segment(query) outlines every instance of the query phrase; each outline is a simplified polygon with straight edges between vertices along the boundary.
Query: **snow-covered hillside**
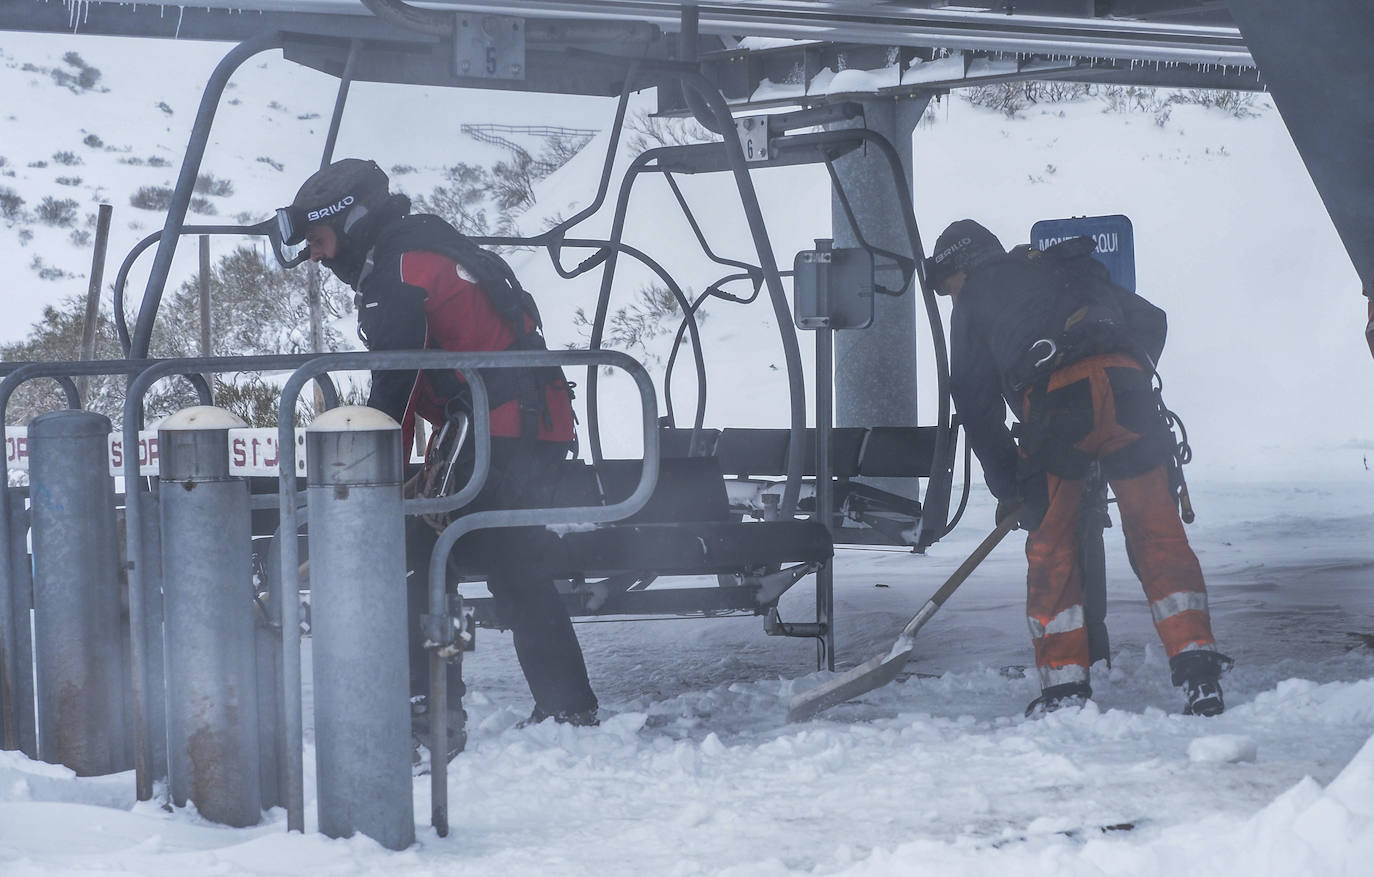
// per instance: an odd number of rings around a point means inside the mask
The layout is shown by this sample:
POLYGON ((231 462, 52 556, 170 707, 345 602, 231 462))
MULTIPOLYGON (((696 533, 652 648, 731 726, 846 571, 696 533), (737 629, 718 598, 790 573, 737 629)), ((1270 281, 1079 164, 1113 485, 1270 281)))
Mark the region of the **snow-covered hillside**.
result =
MULTIPOLYGON (((1162 364, 1169 403, 1186 418, 1197 459, 1189 474, 1199 522, 1188 530, 1208 577, 1219 645, 1239 661, 1226 680, 1229 711, 1217 720, 1185 718, 1116 530, 1107 533, 1113 666, 1094 668, 1096 703, 1081 713, 1027 722, 1020 710, 1036 693, 1024 620, 1024 556, 1009 538, 923 631, 907 677, 798 727, 783 721, 788 695, 818 681, 810 642, 765 638, 757 618, 581 625, 580 632, 606 720, 600 728, 514 727, 530 705, 507 635, 484 632, 466 667, 471 744, 450 768, 453 835, 444 841, 422 826, 416 848, 393 855, 369 841, 287 835, 280 809, 256 829, 230 830, 132 801, 132 775, 92 779, 0 752, 0 872, 7 874, 720 874, 1359 874, 1374 854, 1374 611, 1371 480, 1362 456, 1374 442, 1374 410, 1358 283, 1275 112, 1260 98, 1253 118, 1179 105, 1161 126, 1151 113, 1108 113, 1100 101, 1032 108, 1013 120, 955 97, 938 106, 916 134, 917 214, 928 241, 952 218, 977 217, 1012 245, 1040 218, 1122 211, 1135 221, 1139 291, 1169 310, 1172 336, 1162 364)), ((161 215, 129 206, 139 187, 172 185, 203 81, 227 47, 0 34, 0 182, 33 209, 47 197, 77 200, 79 231, 102 198, 116 206, 108 279, 131 244, 161 227, 161 215), (102 74, 88 90, 57 82, 83 70, 63 57, 71 51, 102 74)), ((234 191, 209 198, 219 219, 265 219, 316 165, 334 95, 329 79, 264 55, 235 76, 202 168, 234 191)), ((459 132, 461 122, 537 123, 605 129, 613 103, 356 85, 337 152, 415 168, 392 179, 411 194, 427 192, 447 164, 499 157, 459 132)), ((843 549, 836 561, 838 650, 842 667, 876 655, 992 525, 993 506, 978 485, 964 525, 924 557, 893 550, 843 549)), ((771 311, 762 300, 749 308, 710 302, 701 332, 711 374, 708 425, 784 425, 782 357, 771 311)), ((0 220, 0 262, 7 276, 5 340, 21 337, 44 303, 85 291, 90 250, 66 227, 0 220), (43 280, 33 259, 75 276, 43 280)), ((830 232, 824 170, 792 169, 757 174, 779 262, 830 232)), ((645 180, 633 202, 626 240, 658 258, 696 292, 713 280, 660 180, 645 180)), ((576 308, 591 309, 598 277, 562 282, 542 253, 517 256, 519 274, 538 296, 553 346, 580 342, 576 308)), ((590 201, 606 143, 604 134, 541 185, 529 228, 590 201)), ((721 255, 752 260, 741 214, 725 180, 685 180, 686 192, 721 255)), ((813 610, 806 582, 782 601, 784 618, 802 620, 813 610)), ((650 275, 629 266, 613 307, 629 305, 650 275)), ((621 382, 606 380, 606 411, 622 410, 630 398, 621 382)), ((694 401, 684 369, 673 384, 679 419, 694 401)), ((630 352, 661 364, 666 335, 630 352)), ((173 282, 193 271, 193 247, 183 246, 173 282)), ((427 783, 415 785, 417 819, 428 812, 427 783)), ((609 226, 603 214, 578 231, 594 238, 609 226)), ((308 825, 314 826, 313 777, 307 776, 308 825)), ((141 296, 146 257, 129 290, 141 296)))
MULTIPOLYGON (((976 216, 1010 244, 1026 240, 1037 218, 1122 212, 1134 220, 1139 290, 1170 312, 1171 337, 1162 363, 1168 402, 1186 419, 1197 458, 1193 478, 1368 478, 1365 456, 1374 445, 1374 401, 1363 377, 1370 373, 1358 281, 1277 114, 1261 96, 1249 119, 1198 106, 1176 106, 1162 125, 1154 112, 1109 112, 1102 100, 1030 107, 1014 119, 954 97, 937 106, 916 134, 916 212, 928 241, 953 218, 976 216)), ((133 42, 11 34, 0 36, 0 66, 8 94, 0 123, 0 189, 22 197, 30 214, 47 198, 76 200, 73 227, 0 219, 0 256, 10 281, 3 340, 21 338, 45 302, 84 292, 91 251, 84 237, 101 199, 115 206, 106 284, 132 243, 161 228, 162 215, 128 203, 141 186, 172 186, 205 78, 226 49, 217 45, 133 42), (56 81, 79 78, 82 68, 63 59, 69 51, 101 74, 90 90, 56 81)), ((604 130, 577 158, 538 187, 539 202, 522 220, 532 232, 592 201, 614 101, 356 84, 335 155, 374 155, 410 195, 427 194, 453 162, 495 162, 503 153, 460 133, 463 123, 533 123, 604 130)), ((272 55, 255 57, 232 79, 201 169, 233 193, 201 196, 216 215, 193 214, 192 221, 261 221, 317 166, 335 93, 332 80, 272 55)), ((709 371, 707 425, 783 425, 786 421, 783 363, 772 312, 762 299, 749 309, 710 301, 702 334, 709 371)), ((724 272, 700 255, 663 181, 649 177, 638 184, 625 236, 698 292, 724 272)), ((756 174, 780 264, 830 231, 824 170, 803 167, 756 174)), ((574 313, 593 304, 600 277, 594 272, 570 283, 559 278, 543 253, 513 259, 540 302, 552 345, 586 343, 574 313)), ((728 179, 685 179, 683 188, 721 256, 755 259, 728 179)), ((630 304, 652 275, 624 258, 613 308, 630 304)), ((673 388, 677 412, 690 412, 695 391, 684 351, 673 388)), ((633 403, 627 387, 611 379, 605 392, 609 412, 633 403)), ((194 245, 182 243, 172 283, 194 272, 194 245)), ((151 252, 131 274, 127 295, 140 301, 151 252)), ((572 231, 592 238, 608 230, 608 209, 572 231)), ((667 356, 667 336, 633 352, 660 364, 667 356)), ((934 412, 929 351, 923 351, 924 409, 934 412)), ((216 240, 216 253, 235 243, 216 240)))

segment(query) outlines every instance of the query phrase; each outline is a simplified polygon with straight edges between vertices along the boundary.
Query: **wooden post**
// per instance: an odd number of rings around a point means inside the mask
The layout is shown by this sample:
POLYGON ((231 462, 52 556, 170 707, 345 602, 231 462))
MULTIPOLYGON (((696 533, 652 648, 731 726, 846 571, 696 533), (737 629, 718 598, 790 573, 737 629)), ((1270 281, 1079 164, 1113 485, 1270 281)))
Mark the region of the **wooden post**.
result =
MULTIPOLYGON (((209 235, 200 235, 198 240, 199 248, 199 326, 200 332, 198 353, 201 357, 208 357, 212 355, 212 334, 210 296, 210 277, 211 267, 209 241, 209 235)), ((213 373, 202 375, 207 385, 213 388, 213 373)))
POLYGON ((199 304, 200 332, 199 355, 207 358, 212 355, 211 344, 210 276, 209 235, 200 235, 199 240, 199 304))
MULTIPOLYGON (((92 264, 89 280, 84 321, 82 331, 80 357, 83 361, 95 359, 96 332, 99 314, 99 306, 112 212, 112 206, 108 204, 100 204, 98 210, 97 223, 92 264)), ((87 397, 89 389, 89 377, 83 377, 78 380, 78 390, 83 406, 87 404, 87 397)))
MULTIPOLYGON (((307 284, 310 340, 310 348, 313 353, 322 352, 324 340, 320 269, 318 263, 309 260, 306 264, 308 286, 307 284)), ((317 416, 324 411, 324 397, 318 383, 313 383, 314 393, 313 397, 315 414, 317 416)))

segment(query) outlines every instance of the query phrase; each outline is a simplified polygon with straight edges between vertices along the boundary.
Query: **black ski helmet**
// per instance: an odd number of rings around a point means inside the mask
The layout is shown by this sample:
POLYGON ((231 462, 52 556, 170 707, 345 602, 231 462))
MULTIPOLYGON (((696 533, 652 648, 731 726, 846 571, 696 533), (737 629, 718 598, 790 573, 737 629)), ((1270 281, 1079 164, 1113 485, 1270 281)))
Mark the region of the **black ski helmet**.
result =
POLYGON ((313 174, 302 184, 290 206, 277 210, 279 227, 284 244, 295 246, 304 241, 309 225, 329 224, 339 238, 341 248, 347 246, 350 232, 358 222, 385 203, 389 196, 387 174, 372 160, 348 158, 336 161, 313 174))
POLYGON ((936 287, 953 275, 963 271, 970 271, 992 259, 1004 255, 1006 251, 997 237, 985 227, 972 219, 963 219, 950 224, 937 238, 933 254, 926 261, 927 281, 936 287))

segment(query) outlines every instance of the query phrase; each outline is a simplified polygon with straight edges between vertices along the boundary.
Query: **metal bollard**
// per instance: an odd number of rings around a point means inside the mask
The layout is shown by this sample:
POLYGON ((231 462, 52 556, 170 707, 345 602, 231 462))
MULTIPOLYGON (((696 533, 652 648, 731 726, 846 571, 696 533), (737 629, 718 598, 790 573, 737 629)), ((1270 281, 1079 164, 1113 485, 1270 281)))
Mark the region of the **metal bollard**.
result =
POLYGON ((414 842, 406 609, 403 498, 403 459, 400 428, 390 417, 374 409, 352 406, 327 410, 307 430, 309 534, 318 814, 320 832, 335 838, 361 832, 390 849, 402 849, 414 842))
POLYGON ((11 603, 13 614, 13 634, 15 638, 18 670, 14 676, 15 694, 13 708, 18 731, 17 742, 19 750, 31 758, 37 758, 37 722, 34 697, 32 623, 31 613, 33 598, 32 564, 28 546, 29 513, 25 506, 29 491, 22 487, 8 488, 10 513, 11 603))
POLYGON ((245 425, 234 415, 214 407, 198 406, 179 411, 161 424, 158 435, 160 458, 159 493, 162 540, 168 752, 171 798, 178 807, 192 800, 202 817, 238 828, 261 820, 255 642, 253 607, 250 517, 247 482, 229 475, 227 429, 245 425))
POLYGON ((82 776, 102 775, 128 769, 124 711, 126 681, 121 660, 123 636, 118 578, 113 480, 109 473, 107 437, 111 431, 110 421, 100 414, 66 409, 37 416, 29 427, 34 596, 34 648, 37 671, 38 753, 43 760, 66 765, 82 776))

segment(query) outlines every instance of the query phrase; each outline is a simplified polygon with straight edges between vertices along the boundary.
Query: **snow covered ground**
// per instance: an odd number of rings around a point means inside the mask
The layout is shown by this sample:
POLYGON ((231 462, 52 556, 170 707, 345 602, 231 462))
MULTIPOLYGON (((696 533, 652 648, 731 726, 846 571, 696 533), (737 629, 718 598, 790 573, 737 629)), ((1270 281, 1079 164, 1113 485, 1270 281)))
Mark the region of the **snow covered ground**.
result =
MULTIPOLYGON (((953 98, 917 134, 917 212, 929 239, 949 220, 975 215, 1013 244, 1041 217, 1124 211, 1135 221, 1140 290, 1170 311, 1172 337, 1163 363, 1171 405, 1186 417, 1198 458, 1189 479, 1199 519, 1189 531, 1208 577, 1219 645, 1239 662, 1225 682, 1230 710, 1217 720, 1185 718, 1115 529, 1108 534, 1113 667, 1094 670, 1095 703, 1080 713, 1027 722, 1020 711, 1037 692, 1024 620, 1024 562, 1016 536, 1006 541, 923 631, 905 679, 798 726, 783 721, 788 695, 818 681, 810 642, 766 638, 753 617, 583 625, 579 630, 607 717, 601 728, 513 727, 530 706, 506 636, 484 632, 467 665, 470 748, 450 766, 452 836, 441 840, 421 824, 415 848, 390 854, 369 840, 287 835, 279 809, 254 829, 229 829, 133 800, 132 775, 88 779, 0 752, 0 872, 7 874, 915 874, 1366 874, 1374 845, 1374 546, 1374 493, 1363 456, 1374 443, 1374 417, 1357 282, 1277 117, 1261 100, 1255 119, 1180 106, 1162 126, 1149 114, 1108 114, 1096 103, 1032 109, 1015 121, 953 98)), ((102 196, 117 206, 113 262, 161 219, 125 205, 137 186, 172 182, 201 84, 225 47, 0 35, 7 108, 0 115, 0 182, 32 203, 75 190, 86 211, 102 196), (103 71, 102 92, 70 93, 49 78, 69 49, 103 71), (54 153, 71 150, 83 164, 53 167, 54 153), (170 156, 171 167, 148 166, 150 155, 170 156), (91 133, 115 150, 82 145, 91 133)), ((217 216, 265 218, 315 165, 330 101, 330 82, 266 56, 241 71, 204 166, 234 184, 217 216)), ((386 167, 408 163, 407 191, 424 192, 447 162, 491 155, 458 134, 459 123, 530 121, 598 128, 610 120, 608 103, 424 92, 416 99, 437 131, 411 137, 395 90, 354 86, 362 109, 345 124, 338 154, 376 154, 386 167)), ((977 483, 965 523, 924 557, 897 550, 842 550, 836 564, 839 664, 848 666, 878 653, 991 526, 992 506, 977 483)), ((703 333, 712 375, 708 425, 782 425, 780 361, 771 313, 709 305, 703 333)), ((84 273, 90 255, 61 228, 0 223, 0 261, 11 275, 4 336, 17 339, 45 302, 85 290, 84 278, 41 279, 32 257, 84 273)), ((760 173, 759 184, 782 262, 827 230, 823 171, 760 173)), ((571 314, 593 294, 595 278, 561 285, 542 254, 517 266, 539 298, 554 344, 578 341, 571 314)), ((675 273, 701 268, 655 190, 634 202, 629 241, 661 257, 675 273)), ((544 184, 530 223, 586 202, 601 162, 599 141, 544 184)), ((687 196, 707 213, 724 255, 748 257, 740 221, 717 181, 693 181, 687 196)), ((813 599, 806 582, 782 601, 784 618, 804 620, 813 599)), ((684 371, 674 385, 679 415, 693 402, 684 371)), ((417 822, 428 814, 427 782, 415 783, 417 822)), ((663 338, 634 353, 662 363, 663 338)))
MULTIPOLYGON (((817 680, 810 643, 764 637, 758 618, 580 625, 593 680, 608 715, 600 728, 513 727, 530 706, 506 635, 484 633, 467 666, 470 747, 450 767, 453 833, 441 840, 422 823, 415 848, 391 854, 365 838, 338 840, 287 834, 280 809, 253 829, 227 829, 147 804, 133 806, 132 774, 86 780, 7 752, 0 756, 0 870, 7 874, 361 874, 772 875, 1043 874, 1362 875, 1374 849, 1374 610, 1374 548, 1367 536, 1374 500, 1365 489, 1271 485, 1195 489, 1199 518, 1190 531, 1210 580, 1215 628, 1238 666, 1225 680, 1230 710, 1219 719, 1183 718, 1141 594, 1128 571, 1116 530, 1108 532, 1113 666, 1095 668, 1095 702, 1082 712, 1026 721, 1020 711, 1038 690, 1020 670, 1031 659, 1022 613, 1024 563, 1016 537, 1005 542, 922 632, 906 678, 807 723, 788 725, 784 718, 788 695, 817 680)), ((849 664, 883 651, 900 626, 981 537, 992 504, 975 498, 969 524, 923 557, 899 551, 848 550, 836 560, 840 660, 849 664)), ((811 591, 803 585, 783 603, 784 616, 805 614, 811 591)), ((427 822, 428 783, 415 783, 416 820, 427 822)), ((313 826, 313 793, 307 781, 307 824, 313 826)))

